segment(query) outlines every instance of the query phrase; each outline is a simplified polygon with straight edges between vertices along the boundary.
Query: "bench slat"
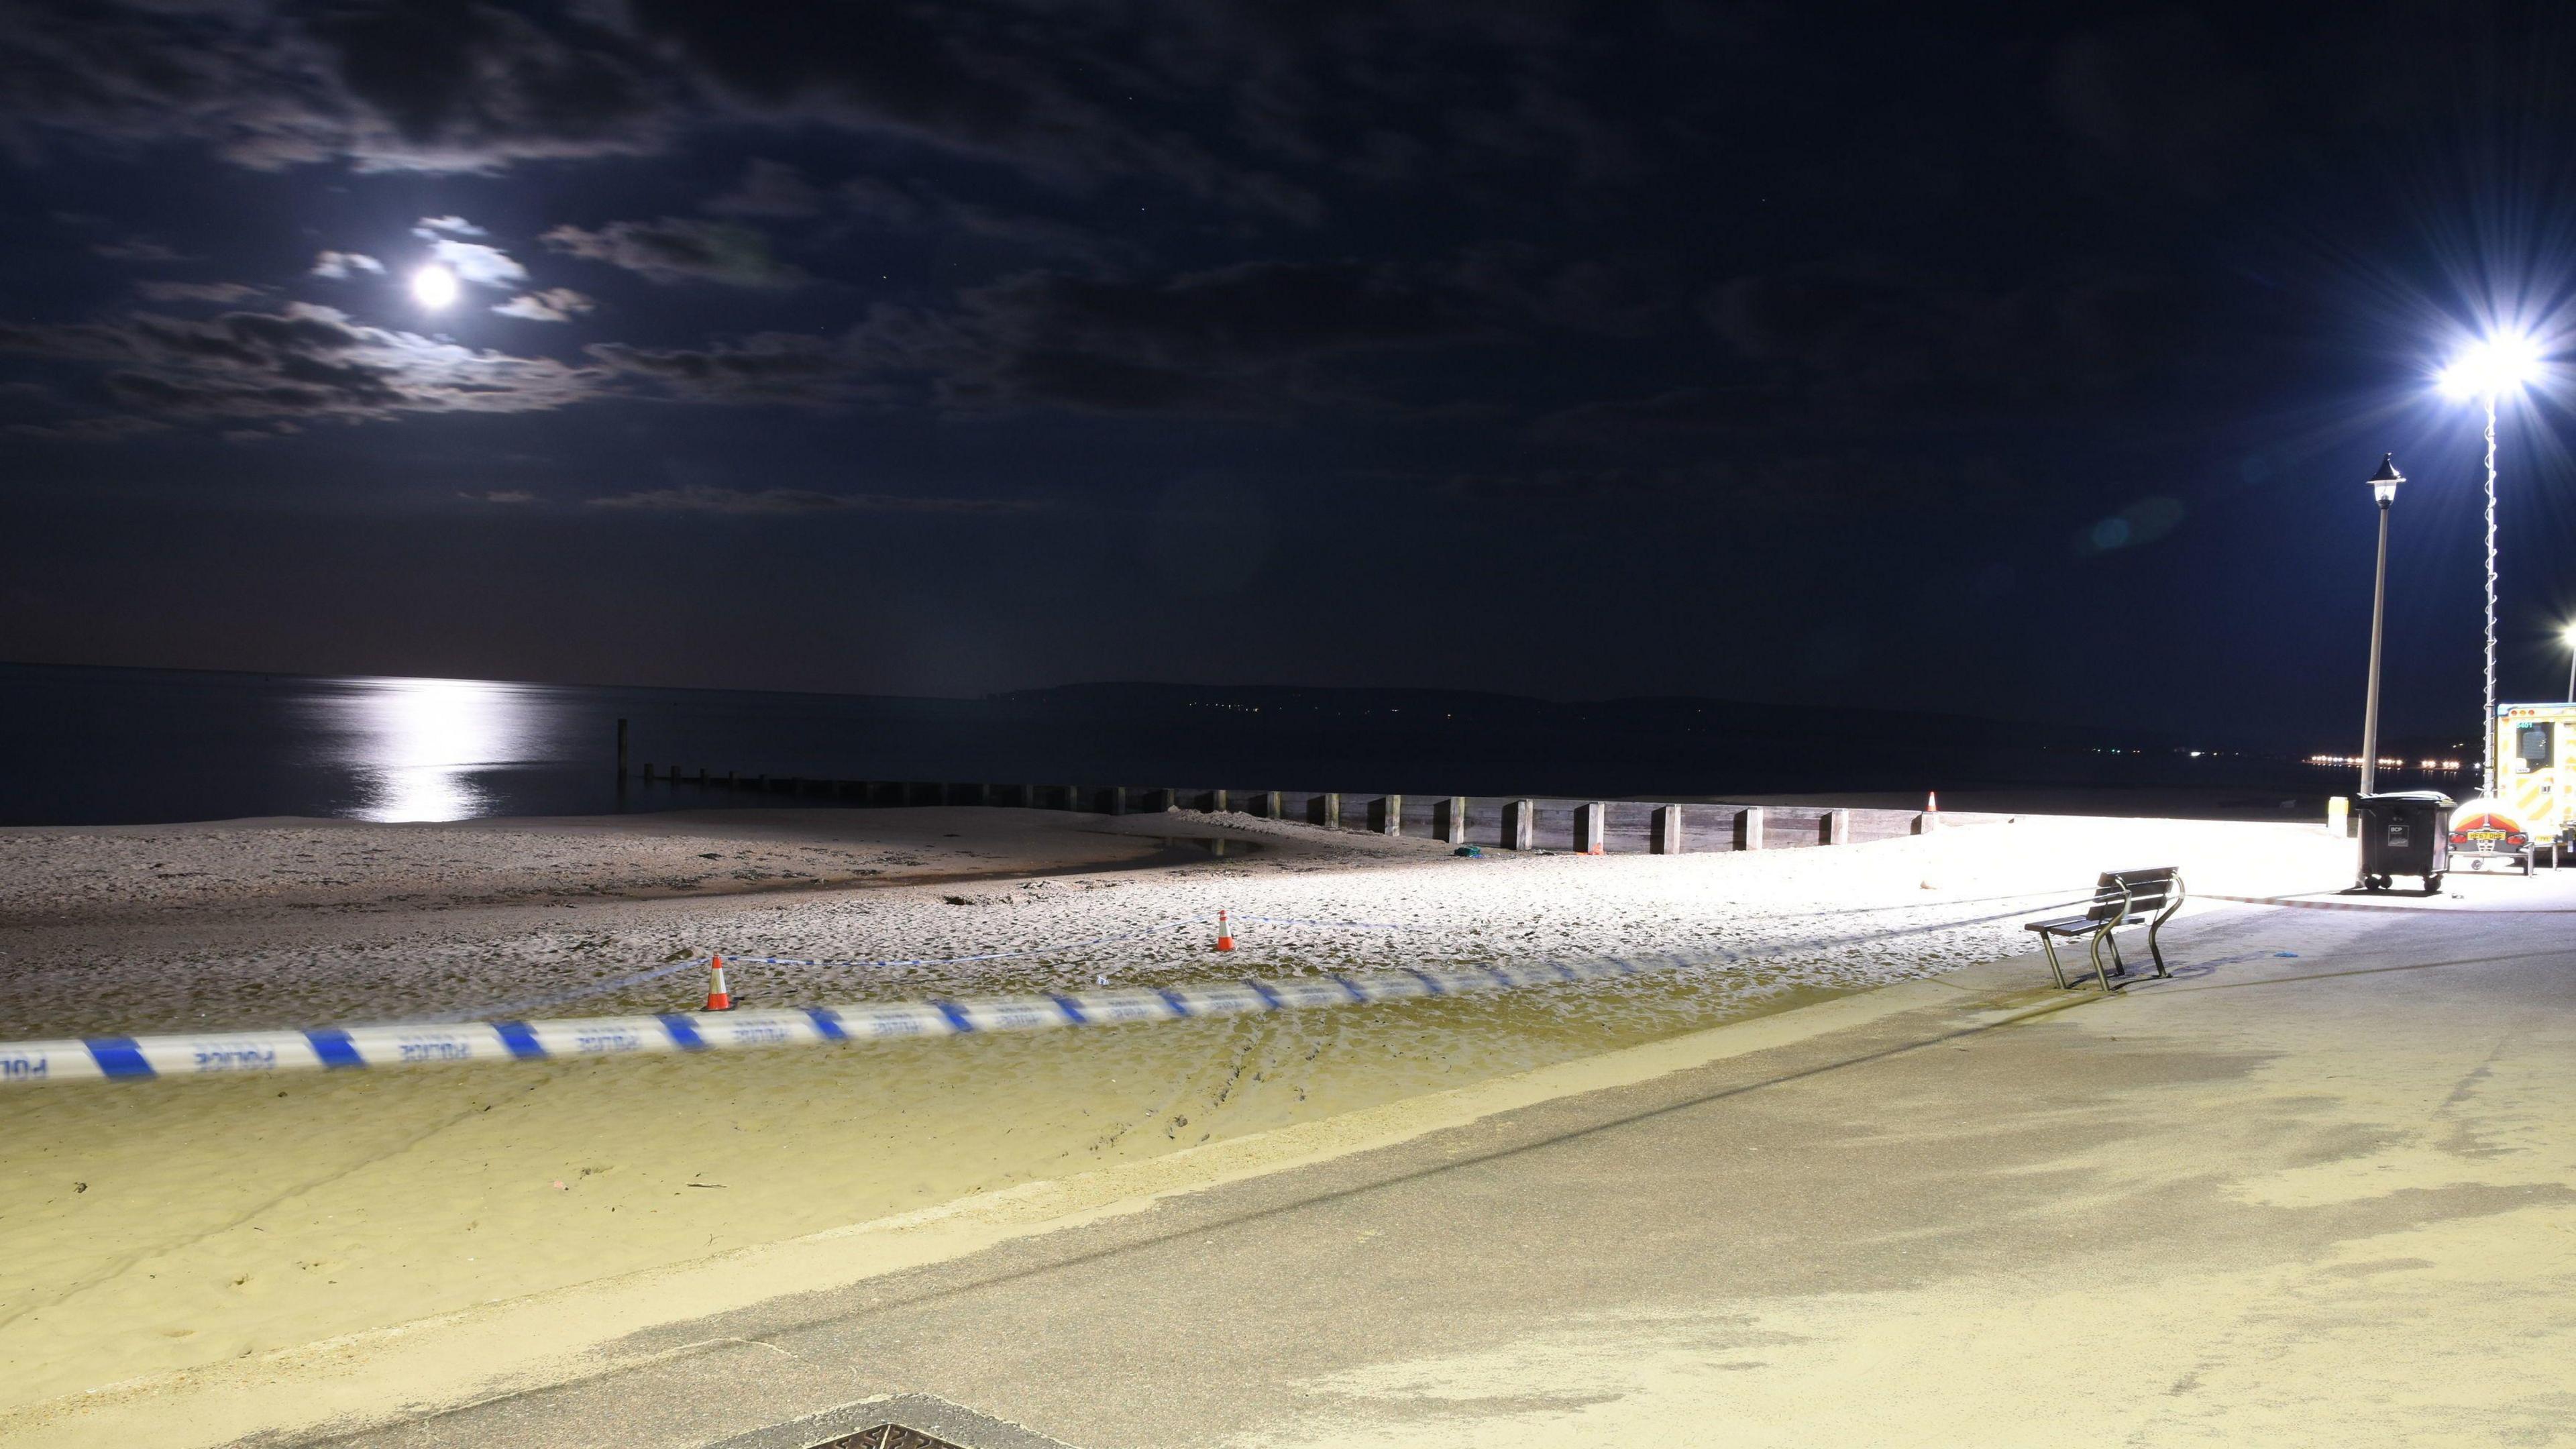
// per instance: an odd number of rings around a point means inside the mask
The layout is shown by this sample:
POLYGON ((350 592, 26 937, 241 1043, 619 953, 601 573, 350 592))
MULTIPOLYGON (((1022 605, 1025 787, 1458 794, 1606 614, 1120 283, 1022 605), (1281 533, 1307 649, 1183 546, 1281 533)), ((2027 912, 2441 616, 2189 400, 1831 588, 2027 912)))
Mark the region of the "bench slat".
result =
POLYGON ((2047 921, 2026 923, 2025 930, 2069 934, 2075 934, 2086 930, 2098 928, 2101 923, 2098 919, 2086 916, 2079 916, 2047 921))

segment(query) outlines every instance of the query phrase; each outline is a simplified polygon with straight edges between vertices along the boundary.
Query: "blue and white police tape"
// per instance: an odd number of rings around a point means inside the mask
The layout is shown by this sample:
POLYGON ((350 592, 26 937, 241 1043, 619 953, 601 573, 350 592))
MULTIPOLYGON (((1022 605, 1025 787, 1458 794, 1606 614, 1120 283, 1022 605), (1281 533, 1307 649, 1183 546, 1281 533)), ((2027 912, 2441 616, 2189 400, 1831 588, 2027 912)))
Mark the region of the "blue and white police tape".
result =
POLYGON ((1390 971, 1004 997, 613 1017, 371 1025, 298 1031, 254 1031, 0 1043, 0 1084, 557 1059, 959 1035, 1141 1021, 1164 1021, 1466 994, 1549 983, 1610 979, 1693 962, 1672 956, 1390 971))
POLYGON ((437 1064, 483 1060, 538 1060, 951 1035, 1136 1021, 1161 1021, 1465 994, 1537 985, 1629 977, 1651 970, 1731 963, 2018 918, 2033 908, 1766 945, 1751 951, 1712 946, 1707 953, 1433 968, 991 998, 612 1017, 373 1025, 294 1031, 239 1032, 0 1043, 0 1084, 437 1064))

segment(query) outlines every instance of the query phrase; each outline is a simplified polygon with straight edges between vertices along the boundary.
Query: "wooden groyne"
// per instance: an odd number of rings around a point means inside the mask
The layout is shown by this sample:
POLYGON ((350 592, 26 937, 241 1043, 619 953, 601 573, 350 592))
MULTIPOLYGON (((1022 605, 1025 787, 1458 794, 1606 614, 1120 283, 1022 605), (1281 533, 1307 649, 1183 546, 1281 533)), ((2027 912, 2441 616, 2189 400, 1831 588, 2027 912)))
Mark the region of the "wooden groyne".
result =
POLYGON ((1115 816, 1164 812, 1239 813, 1336 829, 1515 850, 1679 854, 1850 844, 1924 833, 1939 826, 1941 815, 1918 811, 1532 797, 1440 796, 1340 792, 1105 785, 863 780, 664 770, 647 763, 641 777, 648 782, 817 798, 852 805, 882 807, 957 806, 1063 810, 1115 816))

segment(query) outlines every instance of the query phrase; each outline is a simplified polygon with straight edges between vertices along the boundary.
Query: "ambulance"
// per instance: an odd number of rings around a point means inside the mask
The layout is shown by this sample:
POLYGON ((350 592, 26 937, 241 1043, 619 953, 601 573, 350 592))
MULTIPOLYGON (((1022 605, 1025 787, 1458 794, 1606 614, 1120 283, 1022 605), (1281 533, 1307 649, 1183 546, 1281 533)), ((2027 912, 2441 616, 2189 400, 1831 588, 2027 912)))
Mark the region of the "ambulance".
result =
POLYGON ((2495 724, 2496 791, 2492 797, 2469 800, 2454 812, 2451 829, 2451 851, 2518 858, 2527 865, 2529 848, 2567 838, 2576 825, 2576 703, 2499 704, 2495 724))

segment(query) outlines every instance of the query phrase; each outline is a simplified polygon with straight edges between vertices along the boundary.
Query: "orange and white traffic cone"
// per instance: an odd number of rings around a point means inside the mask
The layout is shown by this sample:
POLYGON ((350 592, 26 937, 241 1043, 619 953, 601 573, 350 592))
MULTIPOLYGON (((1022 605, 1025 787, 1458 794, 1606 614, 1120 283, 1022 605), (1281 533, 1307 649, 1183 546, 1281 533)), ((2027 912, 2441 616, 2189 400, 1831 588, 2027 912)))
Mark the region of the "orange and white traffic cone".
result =
POLYGON ((708 1012, 728 1011, 734 1009, 734 1002, 728 986, 724 964, 720 955, 711 956, 711 980, 704 1010, 708 1012))
POLYGON ((1927 793, 1927 799, 1926 814, 1938 814, 1937 791, 1927 793))
POLYGON ((1220 952, 1230 952, 1236 949, 1236 943, 1231 933, 1229 913, 1226 908, 1221 907, 1219 912, 1218 927, 1218 934, 1214 949, 1220 952))

